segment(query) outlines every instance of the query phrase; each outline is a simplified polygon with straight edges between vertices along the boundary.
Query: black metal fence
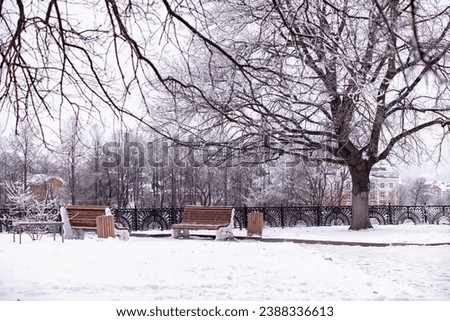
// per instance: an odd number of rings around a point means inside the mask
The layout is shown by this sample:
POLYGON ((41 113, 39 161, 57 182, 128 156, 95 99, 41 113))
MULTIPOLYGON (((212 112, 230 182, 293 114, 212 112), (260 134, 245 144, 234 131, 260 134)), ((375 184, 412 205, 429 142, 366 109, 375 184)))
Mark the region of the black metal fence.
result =
MULTIPOLYGON (((234 226, 240 228, 246 228, 247 224, 247 214, 253 212, 263 212, 265 225, 275 227, 289 227, 301 225, 310 226, 349 225, 351 220, 352 210, 350 206, 333 207, 329 206, 304 206, 286 207, 281 206, 277 207, 239 207, 235 208, 234 226)), ((402 224, 406 222, 419 223, 437 224, 450 221, 450 205, 440 206, 370 206, 369 213, 372 223, 381 225, 392 224, 402 224)), ((117 222, 133 230, 140 230, 159 229, 164 230, 169 229, 172 224, 181 222, 183 212, 183 208, 155 208, 121 209, 117 208, 113 210, 117 222)))
MULTIPOLYGON (((246 228, 248 212, 263 212, 265 225, 275 227, 289 227, 302 225, 311 226, 350 225, 352 210, 349 206, 338 207, 324 206, 304 206, 286 207, 281 206, 277 207, 235 207, 234 225, 238 228, 246 228)), ((450 205, 440 206, 387 206, 371 206, 369 210, 371 221, 375 224, 402 224, 406 222, 434 224, 438 224, 450 221, 450 205)), ((132 209, 114 208, 113 212, 117 222, 134 231, 155 229, 168 230, 172 224, 182 222, 183 208, 138 208, 132 209)), ((9 209, 0 208, 0 232, 10 230, 9 209)))

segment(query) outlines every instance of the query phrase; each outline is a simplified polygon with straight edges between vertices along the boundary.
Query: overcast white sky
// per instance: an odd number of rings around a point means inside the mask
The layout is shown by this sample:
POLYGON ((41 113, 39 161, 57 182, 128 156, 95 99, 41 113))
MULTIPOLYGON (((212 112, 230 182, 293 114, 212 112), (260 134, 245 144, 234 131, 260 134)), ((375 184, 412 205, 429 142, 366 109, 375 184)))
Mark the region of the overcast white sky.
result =
POLYGON ((431 164, 427 164, 417 165, 417 167, 411 166, 407 167, 403 167, 399 166, 397 167, 400 172, 401 178, 402 180, 406 180, 409 177, 413 179, 415 178, 422 177, 426 178, 428 180, 432 180, 445 181, 450 182, 450 167, 448 162, 442 161, 440 165, 431 164))

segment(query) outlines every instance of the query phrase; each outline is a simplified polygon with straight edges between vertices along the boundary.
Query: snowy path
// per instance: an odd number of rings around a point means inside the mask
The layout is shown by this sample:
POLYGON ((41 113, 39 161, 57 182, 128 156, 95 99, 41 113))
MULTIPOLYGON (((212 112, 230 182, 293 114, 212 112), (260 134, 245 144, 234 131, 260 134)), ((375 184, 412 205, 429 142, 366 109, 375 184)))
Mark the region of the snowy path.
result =
POLYGON ((389 282, 391 287, 404 286, 412 287, 414 290, 410 297, 402 298, 406 300, 450 300, 450 246, 440 246, 433 248, 418 246, 375 248, 349 247, 341 251, 336 251, 335 247, 323 246, 319 246, 318 250, 324 255, 328 255, 338 264, 342 262, 351 263, 355 263, 361 271, 389 282))

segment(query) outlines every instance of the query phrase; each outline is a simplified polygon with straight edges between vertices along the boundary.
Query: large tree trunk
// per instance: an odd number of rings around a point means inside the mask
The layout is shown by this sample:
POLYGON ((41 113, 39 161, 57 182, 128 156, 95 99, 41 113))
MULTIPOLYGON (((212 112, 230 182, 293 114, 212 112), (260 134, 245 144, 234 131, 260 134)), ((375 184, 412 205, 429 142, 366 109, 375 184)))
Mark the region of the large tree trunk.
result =
POLYGON ((350 230, 360 230, 373 228, 372 227, 369 216, 369 199, 370 183, 369 179, 371 167, 366 162, 362 162, 355 166, 349 166, 350 171, 352 180, 352 218, 350 228, 350 230))

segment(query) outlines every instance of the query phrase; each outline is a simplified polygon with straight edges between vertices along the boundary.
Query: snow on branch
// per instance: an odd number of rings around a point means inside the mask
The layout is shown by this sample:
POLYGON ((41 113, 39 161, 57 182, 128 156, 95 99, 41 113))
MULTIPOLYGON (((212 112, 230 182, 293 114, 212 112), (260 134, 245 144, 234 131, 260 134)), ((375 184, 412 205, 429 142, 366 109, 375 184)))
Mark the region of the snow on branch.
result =
POLYGON ((57 221, 58 217, 58 212, 56 209, 56 200, 49 201, 38 201, 29 188, 20 187, 12 183, 6 183, 6 191, 11 207, 11 220, 16 221, 22 220, 23 221, 57 221))

